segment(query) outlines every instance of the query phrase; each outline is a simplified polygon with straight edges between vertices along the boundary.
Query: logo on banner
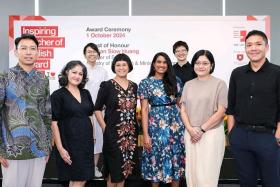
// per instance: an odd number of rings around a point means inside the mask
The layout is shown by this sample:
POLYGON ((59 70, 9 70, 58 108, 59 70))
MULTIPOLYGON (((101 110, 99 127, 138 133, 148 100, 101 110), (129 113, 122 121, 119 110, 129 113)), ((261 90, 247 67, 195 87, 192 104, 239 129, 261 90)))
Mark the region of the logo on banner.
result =
POLYGON ((55 80, 55 77, 56 73, 54 72, 45 72, 45 75, 51 80, 55 80))
POLYGON ((244 61, 246 57, 244 53, 245 47, 245 41, 247 33, 247 28, 243 26, 244 27, 238 26, 237 26, 233 28, 233 62, 236 64, 241 65, 245 63, 244 61))
POLYGON ((247 33, 247 31, 245 30, 240 30, 240 42, 245 42, 246 37, 247 33))
POLYGON ((242 54, 237 54, 237 59, 238 61, 242 61, 244 59, 244 55, 242 54))

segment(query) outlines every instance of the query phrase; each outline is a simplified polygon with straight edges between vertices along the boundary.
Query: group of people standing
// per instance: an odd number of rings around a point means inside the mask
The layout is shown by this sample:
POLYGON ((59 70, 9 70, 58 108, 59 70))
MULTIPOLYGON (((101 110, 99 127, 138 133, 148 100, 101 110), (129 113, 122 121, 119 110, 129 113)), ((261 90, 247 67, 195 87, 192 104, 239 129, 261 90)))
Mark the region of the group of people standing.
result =
POLYGON ((51 151, 51 140, 53 135, 55 144, 55 153, 59 179, 70 181, 69 187, 85 186, 86 181, 101 174, 96 164, 102 151, 104 164, 103 173, 109 187, 123 187, 125 179, 136 169, 138 128, 136 116, 137 98, 141 104, 141 122, 143 133, 143 148, 141 164, 141 171, 143 179, 151 181, 153 187, 158 187, 160 183, 171 183, 171 187, 179 187, 180 181, 186 177, 187 187, 217 187, 225 148, 225 140, 223 122, 224 115, 228 113, 228 123, 230 147, 236 159, 236 164, 241 187, 255 187, 257 183, 257 173, 258 169, 264 186, 275 187, 280 184, 280 67, 269 62, 265 55, 268 50, 268 39, 262 31, 253 30, 246 35, 245 50, 250 61, 247 65, 236 68, 232 73, 228 89, 224 81, 212 75, 215 68, 214 55, 208 50, 200 50, 195 53, 190 63, 186 60, 189 48, 185 41, 177 41, 173 46, 173 52, 178 61, 174 66, 165 52, 158 52, 152 60, 148 76, 137 85, 126 77, 133 69, 133 64, 127 54, 117 54, 110 65, 115 77, 109 80, 107 72, 95 63, 101 55, 96 44, 90 43, 85 46, 83 52, 87 62, 85 66, 81 61, 69 61, 59 75, 60 88, 49 95, 48 79, 33 68, 38 55, 38 40, 32 35, 23 35, 15 40, 15 53, 19 60, 18 64, 1 77, 0 92, 1 126, 0 144, 0 159, 3 177, 2 186, 41 186, 45 166, 51 151))

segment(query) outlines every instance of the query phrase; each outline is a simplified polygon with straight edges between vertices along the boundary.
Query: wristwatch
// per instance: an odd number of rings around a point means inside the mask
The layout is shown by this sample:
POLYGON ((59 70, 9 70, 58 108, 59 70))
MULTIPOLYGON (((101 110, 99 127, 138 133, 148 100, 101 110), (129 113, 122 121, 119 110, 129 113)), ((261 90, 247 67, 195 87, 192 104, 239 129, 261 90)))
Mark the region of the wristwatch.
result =
POLYGON ((200 125, 200 129, 204 134, 206 132, 200 125))
POLYGON ((276 138, 277 143, 280 144, 280 138, 276 138))

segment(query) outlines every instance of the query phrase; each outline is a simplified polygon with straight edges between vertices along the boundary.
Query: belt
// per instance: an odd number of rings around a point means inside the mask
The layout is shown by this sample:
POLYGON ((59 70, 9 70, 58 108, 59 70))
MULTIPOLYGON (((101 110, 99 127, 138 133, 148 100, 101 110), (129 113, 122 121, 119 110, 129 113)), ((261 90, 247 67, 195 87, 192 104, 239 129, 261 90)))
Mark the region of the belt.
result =
POLYGON ((152 104, 151 107, 156 107, 167 106, 171 106, 177 104, 174 102, 170 103, 162 104, 152 104))
POLYGON ((275 132, 275 127, 269 126, 259 125, 243 124, 242 123, 240 124, 237 123, 237 126, 247 130, 249 131, 256 132, 266 133, 270 133, 274 134, 275 132))

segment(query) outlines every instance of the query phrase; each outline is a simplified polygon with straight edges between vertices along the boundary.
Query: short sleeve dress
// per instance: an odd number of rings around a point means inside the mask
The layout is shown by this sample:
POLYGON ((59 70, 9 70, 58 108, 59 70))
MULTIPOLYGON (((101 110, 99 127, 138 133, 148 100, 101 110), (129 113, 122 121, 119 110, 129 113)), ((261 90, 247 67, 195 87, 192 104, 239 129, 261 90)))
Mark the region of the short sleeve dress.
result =
MULTIPOLYGON (((184 126, 181 120, 179 112, 176 103, 176 98, 169 96, 165 93, 163 81, 156 79, 153 77, 148 77, 140 82, 138 92, 138 97, 141 99, 147 99, 150 105, 148 127, 148 131, 149 135, 152 140, 152 148, 150 151, 145 149, 143 150, 141 170, 142 168, 142 175, 145 180, 150 180, 155 183, 160 182, 169 183, 173 181, 178 181, 184 177, 185 163, 184 131, 184 126)), ((180 80, 177 78, 177 86, 180 91, 180 80)))
POLYGON ((122 181, 126 179, 132 172, 135 167, 137 156, 137 147, 138 125, 136 119, 136 110, 137 100, 136 96, 137 92, 137 85, 130 80, 127 90, 123 89, 114 79, 110 79, 112 80, 105 81, 101 83, 97 98, 95 105, 95 110, 102 110, 105 106, 105 114, 104 119, 106 126, 103 136, 103 147, 104 171, 104 176, 106 177, 111 176, 111 180, 114 184, 122 181))
POLYGON ((52 112, 52 120, 57 121, 63 147, 67 150, 70 155, 72 161, 71 165, 66 164, 62 158, 57 150, 55 148, 56 156, 56 161, 58 173, 58 178, 61 180, 71 180, 78 181, 89 180, 93 178, 94 168, 93 158, 94 156, 93 151, 94 153, 93 128, 89 117, 93 114, 94 109, 94 105, 92 101, 91 96, 88 90, 84 89, 80 89, 81 100, 81 104, 64 86, 54 92, 51 96, 52 112))

